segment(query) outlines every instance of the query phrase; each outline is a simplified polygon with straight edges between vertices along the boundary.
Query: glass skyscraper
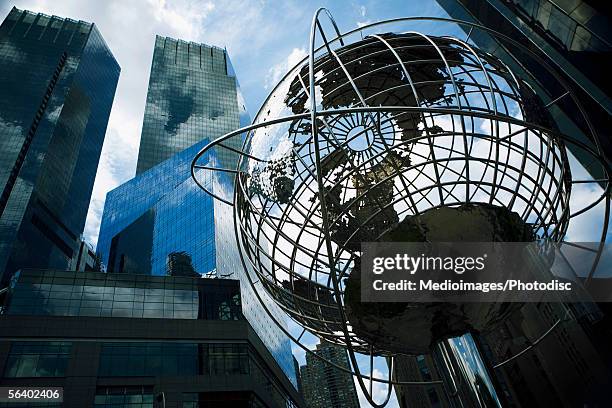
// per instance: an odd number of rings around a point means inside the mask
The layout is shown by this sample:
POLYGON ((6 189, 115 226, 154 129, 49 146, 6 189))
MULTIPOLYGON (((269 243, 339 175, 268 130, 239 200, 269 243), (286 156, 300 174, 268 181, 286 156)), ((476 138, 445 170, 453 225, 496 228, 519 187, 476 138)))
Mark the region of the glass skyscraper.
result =
POLYGON ((4 288, 15 270, 23 268, 66 268, 79 247, 79 236, 83 230, 110 112, 120 72, 120 68, 97 28, 91 23, 30 12, 13 8, 0 26, 0 190, 0 283, 4 288))
POLYGON ((240 108, 236 100, 236 79, 226 52, 221 48, 158 36, 155 44, 148 90, 137 167, 137 175, 162 162, 207 137, 220 135, 237 128, 240 108))
MULTIPOLYGON (((240 280, 243 314, 294 385, 296 380, 289 340, 270 320, 256 299, 242 266, 235 241, 232 208, 215 200, 199 188, 191 178, 190 164, 197 151, 214 139, 249 123, 236 78, 226 52, 218 48, 157 36, 155 46, 136 177, 107 193, 97 250, 108 273, 187 276, 198 274, 240 280)), ((206 182, 208 188, 224 196, 233 190, 232 178, 207 173, 206 182)), ((236 166, 237 154, 225 150, 212 153, 208 158, 211 165, 229 168, 236 166)), ((236 146, 240 138, 227 143, 236 146)))

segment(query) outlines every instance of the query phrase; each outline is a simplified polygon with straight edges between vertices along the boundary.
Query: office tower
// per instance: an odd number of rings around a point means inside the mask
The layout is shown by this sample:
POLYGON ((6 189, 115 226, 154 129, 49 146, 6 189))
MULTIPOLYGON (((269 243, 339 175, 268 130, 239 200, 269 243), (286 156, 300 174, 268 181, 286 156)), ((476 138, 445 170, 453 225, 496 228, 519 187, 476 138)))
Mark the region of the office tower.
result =
MULTIPOLYGON (((609 73, 612 68, 610 54, 612 50, 612 24, 606 3, 586 0, 557 1, 545 0, 486 0, 482 1, 464 0, 436 0, 452 18, 477 23, 494 30, 520 43, 520 47, 503 46, 486 33, 478 29, 471 30, 466 26, 462 27, 478 47, 497 56, 513 70, 527 79, 538 95, 549 102, 548 109, 560 131, 589 145, 593 145, 585 136, 589 130, 579 111, 567 95, 559 93, 557 87, 549 85, 557 83, 546 70, 525 52, 525 48, 535 52, 555 69, 569 84, 586 109, 608 161, 612 156, 612 138, 608 129, 612 107, 612 99, 610 94, 609 73)), ((572 152, 596 180, 602 178, 600 166, 594 165, 585 153, 579 149, 569 146, 572 152)))
MULTIPOLYGON (((240 285, 244 315, 293 384, 297 385, 289 341, 279 328, 272 323, 253 291, 240 261, 235 239, 232 208, 214 199, 199 188, 191 177, 190 166, 195 153, 212 140, 247 124, 249 120, 229 58, 225 51, 202 44, 196 44, 157 36, 155 47, 147 107, 144 119, 139 163, 146 163, 135 177, 107 194, 98 243, 97 250, 108 273, 185 276, 194 273, 206 276, 240 280, 240 285), (174 87, 159 78, 169 75, 182 77, 183 86, 174 87), (185 143, 196 143, 176 153, 175 149, 185 143), (162 156, 168 158, 157 164, 162 156)), ((233 189, 233 179, 208 172, 205 184, 210 190, 222 195, 230 193, 233 189)), ((229 151, 216 151, 208 157, 210 165, 235 168, 237 155, 229 151)), ((239 148, 239 138, 227 143, 239 148)))
POLYGON ((28 270, 20 273, 11 286, 0 325, 0 386, 29 387, 40 385, 64 387, 63 404, 43 406, 84 407, 130 407, 134 408, 173 407, 248 407, 295 408, 304 406, 297 392, 242 314, 239 282, 235 280, 164 276, 152 276, 45 270, 28 270))
POLYGON ((0 190, 0 285, 5 287, 15 271, 22 268, 67 268, 74 255, 78 251, 79 237, 83 230, 112 103, 120 71, 119 66, 95 25, 90 23, 30 12, 13 8, 0 27, 0 190))
POLYGON ((324 358, 325 361, 308 353, 306 355, 306 365, 301 367, 300 373, 304 400, 309 408, 359 408, 359 403, 354 382, 351 374, 340 370, 325 362, 328 361, 350 370, 349 360, 345 349, 322 340, 316 347, 314 353, 324 358))
POLYGON ((157 36, 154 50, 145 109, 136 174, 140 174, 207 137, 224 134, 227 129, 235 130, 238 126, 238 105, 235 100, 236 88, 236 80, 226 50, 212 46, 157 36))

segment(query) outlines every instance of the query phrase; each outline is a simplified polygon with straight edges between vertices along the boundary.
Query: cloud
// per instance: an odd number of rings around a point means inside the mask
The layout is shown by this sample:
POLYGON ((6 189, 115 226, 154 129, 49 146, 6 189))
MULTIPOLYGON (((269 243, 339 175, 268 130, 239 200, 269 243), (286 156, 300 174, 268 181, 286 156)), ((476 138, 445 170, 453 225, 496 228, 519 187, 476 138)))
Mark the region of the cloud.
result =
POLYGON ((364 5, 356 5, 354 6, 356 13, 358 19, 360 19, 356 22, 356 26, 359 28, 363 27, 372 23, 372 20, 368 19, 366 19, 367 11, 367 7, 364 5))
POLYGON ((266 77, 265 84, 265 89, 272 89, 282 78, 285 74, 305 57, 308 55, 307 51, 303 48, 293 48, 287 57, 285 61, 280 62, 270 68, 266 77))
POLYGON ((200 3, 177 1, 169 2, 165 0, 148 0, 148 2, 153 8, 153 14, 157 22, 167 25, 172 30, 177 33, 179 37, 189 39, 199 37, 203 22, 207 15, 215 9, 215 5, 210 2, 200 3))
MULTIPOLYGON (((602 237, 605 215, 606 200, 604 198, 600 203, 591 209, 571 219, 568 228, 565 240, 569 242, 598 242, 602 237)), ((603 193, 602 187, 597 183, 578 183, 573 184, 570 199, 570 209, 572 214, 580 211, 600 199, 603 193)), ((570 152, 568 156, 571 168, 572 176, 573 180, 593 180, 593 178, 574 156, 570 152)), ((612 241, 612 231, 609 229, 604 239, 607 243, 612 241)))
MULTIPOLYGON (((372 396, 375 403, 382 403, 385 399, 388 392, 388 385, 380 382, 374 382, 372 389, 372 396)), ((368 407, 372 406, 368 402, 358 383, 357 378, 353 377, 359 400, 360 406, 363 407, 368 407)), ((392 390, 389 402, 386 406, 388 408, 398 408, 399 406, 395 396, 394 390, 392 390)), ((388 376, 378 369, 376 367, 373 371, 374 378, 385 378, 388 376)), ((366 379, 364 382, 367 390, 369 387, 369 383, 366 379)))

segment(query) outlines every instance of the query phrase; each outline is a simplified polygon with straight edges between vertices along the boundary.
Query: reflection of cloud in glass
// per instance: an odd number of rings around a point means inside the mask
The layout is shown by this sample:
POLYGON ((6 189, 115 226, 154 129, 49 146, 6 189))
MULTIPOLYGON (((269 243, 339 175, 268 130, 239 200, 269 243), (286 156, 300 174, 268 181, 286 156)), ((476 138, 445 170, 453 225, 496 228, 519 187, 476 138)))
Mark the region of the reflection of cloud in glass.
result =
POLYGON ((169 107, 168 112, 168 117, 164 129, 171 133, 176 133, 180 125, 188 121, 194 108, 194 100, 192 95, 188 93, 186 94, 180 92, 173 86, 169 91, 173 97, 167 99, 169 107))
POLYGON ((23 128, 18 122, 14 122, 4 119, 0 115, 0 135, 2 135, 2 138, 0 138, 0 146, 3 152, 7 151, 11 147, 8 145, 9 139, 6 135, 15 134, 22 134, 23 128))
POLYGON ((9 62, 13 64, 25 64, 27 61, 27 53, 23 51, 20 47, 16 47, 10 40, 3 44, 3 57, 9 62))

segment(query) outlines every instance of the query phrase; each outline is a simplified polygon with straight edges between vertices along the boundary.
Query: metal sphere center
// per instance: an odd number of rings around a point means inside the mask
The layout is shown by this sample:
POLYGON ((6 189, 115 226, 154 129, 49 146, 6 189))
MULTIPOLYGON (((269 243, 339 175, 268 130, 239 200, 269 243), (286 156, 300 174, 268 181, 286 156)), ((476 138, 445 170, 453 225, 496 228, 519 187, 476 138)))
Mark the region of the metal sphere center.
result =
POLYGON ((354 151, 360 152, 369 149, 372 145, 374 141, 374 135, 371 129, 369 129, 362 125, 357 125, 350 130, 347 135, 347 144, 350 149, 354 151))

